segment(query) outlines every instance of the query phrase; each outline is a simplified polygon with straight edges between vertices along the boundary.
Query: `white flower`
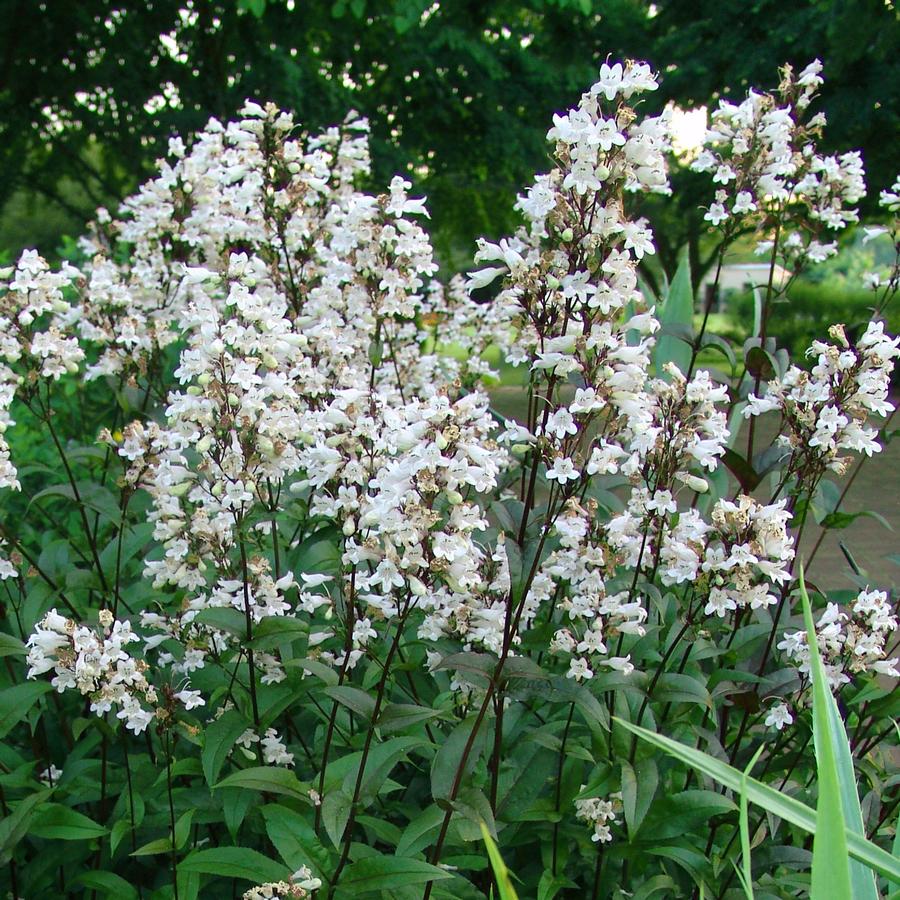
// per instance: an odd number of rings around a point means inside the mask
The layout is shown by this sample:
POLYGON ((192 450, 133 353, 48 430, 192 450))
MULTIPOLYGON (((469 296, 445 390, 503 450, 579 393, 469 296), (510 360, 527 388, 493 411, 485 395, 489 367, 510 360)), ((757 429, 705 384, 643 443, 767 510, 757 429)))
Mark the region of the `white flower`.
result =
POLYGON ((704 221, 709 221, 714 227, 729 218, 729 214, 723 204, 718 202, 712 203, 704 217, 704 221))
POLYGON ((558 456, 554 461, 553 465, 547 469, 546 476, 548 479, 557 481, 562 485, 571 480, 578 480, 581 476, 579 471, 575 469, 574 464, 570 458, 562 456, 558 456))
POLYGON ((786 725, 791 725, 794 720, 787 705, 783 703, 779 703, 771 708, 766 718, 764 723, 766 727, 773 727, 780 732, 786 725))

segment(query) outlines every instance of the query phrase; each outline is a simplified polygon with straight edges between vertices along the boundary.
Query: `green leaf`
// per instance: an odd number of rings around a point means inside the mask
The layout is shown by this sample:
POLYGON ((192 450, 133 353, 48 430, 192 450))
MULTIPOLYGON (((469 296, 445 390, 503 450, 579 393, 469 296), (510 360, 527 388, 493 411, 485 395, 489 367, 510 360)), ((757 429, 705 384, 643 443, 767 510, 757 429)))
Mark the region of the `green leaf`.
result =
MULTIPOLYGON (((386 740, 372 747, 368 755, 364 773, 359 790, 359 801, 363 807, 373 802, 393 769, 401 760, 405 759, 410 750, 428 742, 423 739, 413 736, 401 736, 386 740)), ((359 768, 362 762, 362 752, 357 752, 342 760, 348 768, 343 781, 343 789, 350 797, 354 794, 359 768)))
POLYGON ((174 831, 175 839, 175 849, 182 849, 186 844, 190 835, 190 830, 193 818, 196 811, 195 809, 189 809, 179 817, 176 822, 174 831))
POLYGON ((236 787, 274 794, 284 795, 307 802, 309 801, 308 789, 296 777, 293 772, 286 769, 266 766, 257 766, 235 772, 216 784, 214 788, 229 787, 236 787))
POLYGON ((214 785, 224 763, 238 738, 249 727, 249 723, 237 709, 231 709, 210 723, 205 730, 204 745, 201 754, 201 761, 204 775, 210 787, 214 785))
POLYGON ((15 637, 6 633, 0 632, 0 657, 11 656, 11 655, 22 656, 27 655, 27 649, 25 645, 22 641, 15 637))
POLYGON ((701 349, 714 349, 723 354, 729 362, 732 372, 736 368, 737 362, 734 351, 729 343, 724 338, 719 335, 708 332, 706 332, 701 343, 701 349))
POLYGON ((110 833, 110 854, 114 856, 121 842, 124 838, 131 830, 131 823, 126 817, 113 823, 110 833))
POLYGON ((172 844, 169 836, 155 839, 144 844, 135 850, 129 855, 133 857, 148 856, 171 853, 172 849, 172 844))
POLYGON ((402 731, 443 715, 443 711, 414 704, 408 704, 388 703, 380 714, 377 725, 384 734, 402 731))
POLYGON ((323 799, 321 808, 322 822, 329 837, 336 849, 340 849, 352 805, 352 797, 342 789, 327 791, 323 799))
POLYGON ((517 894, 512 884, 508 870, 486 825, 482 824, 481 830, 497 885, 500 900, 518 900, 517 894))
POLYGON ((474 684, 481 686, 485 685, 492 679, 497 663, 497 658, 492 655, 470 651, 451 654, 444 657, 432 668, 433 671, 450 670, 461 672, 474 684))
POLYGON ((858 862, 850 864, 844 835, 847 828, 865 839, 862 816, 856 786, 856 780, 849 745, 835 700, 828 686, 827 678, 820 654, 812 613, 801 563, 799 577, 800 593, 810 655, 810 666, 813 690, 813 725, 818 785, 817 828, 813 846, 812 884, 811 891, 812 900, 845 895, 856 900, 878 900, 872 872, 858 862))
POLYGON ((383 854, 376 854, 356 861, 346 868, 338 883, 341 893, 358 893, 391 890, 429 882, 447 879, 453 877, 446 870, 412 858, 387 856, 383 854))
POLYGON ((35 812, 27 832, 32 836, 48 839, 75 840, 84 840, 101 836, 107 833, 107 829, 86 816, 67 806, 55 803, 47 803, 35 812))
POLYGON ((560 874, 554 876, 551 870, 548 869, 543 872, 538 885, 537 896, 537 900, 552 900, 562 890, 566 888, 577 889, 578 885, 570 879, 560 874))
POLYGON ((745 366, 748 373, 753 376, 762 380, 769 380, 775 377, 778 369, 777 361, 771 353, 758 344, 747 347, 745 354, 745 366))
POLYGON ((250 808, 256 805, 258 801, 253 792, 238 788, 223 788, 220 795, 222 799, 224 820, 233 842, 237 842, 237 834, 250 808))
MULTIPOLYGON (((477 719, 477 715, 473 714, 455 728, 446 740, 439 748, 432 761, 431 770, 431 790, 435 800, 449 797, 458 767, 461 761, 465 748, 477 719)), ((463 771, 463 782, 467 774, 472 772, 484 748, 486 737, 486 729, 480 729, 474 741, 463 771)))
POLYGON ((662 336, 658 339, 654 356, 657 374, 661 377, 668 378, 664 371, 665 364, 672 361, 683 374, 689 369, 693 353, 692 344, 686 341, 687 336, 693 337, 693 327, 694 300, 689 259, 686 253, 682 259, 667 292, 665 300, 659 313, 662 336))
POLYGON ((138 896, 138 892, 130 883, 120 876, 111 872, 99 870, 82 872, 73 878, 72 883, 77 884, 111 897, 115 900, 135 900, 138 896))
POLYGON ((0 821, 0 865, 4 865, 10 861, 15 847, 26 834, 36 807, 52 794, 52 790, 40 790, 20 801, 11 813, 0 821))
POLYGON ((307 637, 309 630, 308 622, 289 616, 269 616, 254 627, 252 640, 249 645, 254 648, 265 648, 307 637))
POLYGON ((712 702, 709 692, 705 684, 695 677, 675 672, 667 672, 660 677, 653 697, 660 702, 683 702, 696 703, 711 710, 712 702))
POLYGON ((496 808, 497 818, 507 822, 519 821, 535 801, 547 782, 555 777, 558 755, 535 742, 528 741, 521 743, 504 757, 504 769, 500 781, 500 797, 496 808))
POLYGON ((647 757, 636 762, 634 766, 623 760, 621 766, 621 780, 624 814, 628 828, 629 840, 633 841, 649 809, 656 792, 659 781, 657 765, 653 758, 647 757))
MULTIPOLYGON (((740 792, 742 786, 743 772, 697 749, 683 744, 617 717, 616 722, 649 743, 707 775, 733 791, 740 792)), ((752 778, 746 777, 746 792, 748 799, 768 811, 813 835, 816 833, 816 813, 807 805, 752 778)), ((900 861, 873 843, 848 830, 845 834, 849 854, 892 881, 900 884, 900 861)))
POLYGON ((268 804, 261 809, 266 828, 266 832, 284 862, 294 871, 307 864, 315 876, 320 877, 327 871, 330 864, 329 854, 318 839, 311 825, 300 813, 278 804, 268 804))
POLYGON ((337 685, 339 678, 338 673, 334 668, 323 663, 317 660, 305 659, 293 659, 285 661, 284 665, 287 667, 297 667, 317 677, 328 685, 337 685))
POLYGON ((233 608, 214 607, 205 609, 197 613, 194 621, 208 625, 231 634, 240 638, 245 638, 247 633, 246 619, 244 614, 233 608))
POLYGON ((0 692, 0 739, 5 738, 10 731, 26 716, 39 697, 51 690, 50 682, 40 681, 38 682, 28 682, 11 687, 0 692))
POLYGON ((469 787, 461 790, 457 799, 452 803, 453 809, 461 815, 465 821, 456 820, 460 828, 460 835, 464 841, 477 840, 482 826, 486 826, 491 836, 496 837, 497 831, 489 800, 481 789, 469 787), (466 822, 474 826, 474 833, 466 827, 466 822))
POLYGON ((286 880, 291 873, 287 867, 252 849, 236 847, 219 847, 194 851, 179 863, 178 868, 183 871, 242 879, 258 884, 271 881, 286 880))
POLYGON ((375 699, 361 689, 347 685, 336 685, 324 688, 324 693, 342 705, 350 709, 366 720, 371 720, 375 709, 375 699))
POLYGON ((723 463, 735 477, 745 492, 750 493, 757 487, 761 480, 760 476, 746 459, 731 448, 725 448, 722 458, 723 463))
POLYGON ((201 874, 194 872, 186 871, 179 866, 177 873, 177 878, 178 894, 179 900, 197 900, 199 894, 201 879, 201 874))
POLYGON ((414 855, 429 846, 436 838, 445 814, 437 805, 430 805, 414 816, 403 832, 396 848, 396 852, 398 856, 414 855))

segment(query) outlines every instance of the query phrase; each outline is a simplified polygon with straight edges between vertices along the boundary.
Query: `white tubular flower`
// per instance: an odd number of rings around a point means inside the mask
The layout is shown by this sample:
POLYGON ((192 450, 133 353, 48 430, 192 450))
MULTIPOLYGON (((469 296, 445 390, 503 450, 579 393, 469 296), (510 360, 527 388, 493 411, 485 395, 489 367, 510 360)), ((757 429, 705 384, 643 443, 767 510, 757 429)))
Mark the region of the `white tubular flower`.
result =
MULTIPOLYGON (((898 629, 898 622, 891 609, 886 592, 866 589, 860 592, 849 608, 842 610, 836 603, 828 603, 825 610, 815 624, 818 644, 830 687, 835 691, 856 676, 867 673, 891 677, 900 677, 897 667, 898 659, 886 657, 892 640, 891 633, 898 629)), ((777 646, 808 677, 811 671, 806 631, 787 632, 777 646)))
POLYGON ((54 671, 53 686, 61 693, 71 687, 90 699, 91 710, 101 717, 118 706, 117 717, 124 720, 127 728, 139 734, 154 720, 155 712, 145 707, 156 702, 156 692, 145 677, 146 664, 133 658, 124 648, 140 639, 131 629, 130 623, 112 619, 112 614, 101 615, 101 631, 80 625, 51 609, 36 626, 35 631, 28 639, 28 679, 50 671, 54 671))
POLYGON ((784 727, 792 724, 794 720, 792 715, 788 707, 785 703, 778 703, 770 709, 764 723, 766 727, 773 728, 780 732, 784 727))
MULTIPOLYGON (((832 244, 818 239, 825 229, 838 230, 859 220, 854 205, 866 194, 861 156, 856 151, 836 156, 822 156, 815 146, 825 122, 821 114, 806 119, 807 109, 821 83, 821 63, 814 61, 796 77, 790 66, 783 67, 781 83, 776 93, 760 93, 751 89, 740 104, 723 99, 711 114, 705 147, 690 165, 694 171, 713 173, 712 183, 722 186, 704 217, 713 227, 763 223, 769 215, 782 219, 778 251, 787 265, 798 268, 809 262, 820 262, 833 254, 832 244)), ((772 246, 765 241, 765 253, 772 246)))
POLYGON ((593 828, 592 841, 606 843, 612 841, 612 834, 610 826, 618 822, 617 814, 621 809, 621 795, 610 795, 610 799, 603 799, 599 797, 593 797, 575 800, 576 818, 589 824, 593 828))
POLYGON ((832 326, 830 333, 837 345, 816 340, 808 352, 818 360, 809 373, 792 366, 783 377, 765 383, 766 393, 761 399, 751 395, 743 416, 755 416, 772 409, 781 410, 787 422, 787 447, 821 472, 828 469, 841 473, 846 468, 846 451, 863 452, 870 456, 882 450, 876 439, 876 430, 866 424, 871 416, 884 417, 894 410, 889 398, 891 377, 899 352, 900 339, 885 335, 883 322, 871 321, 855 346, 851 346, 841 325, 832 326))

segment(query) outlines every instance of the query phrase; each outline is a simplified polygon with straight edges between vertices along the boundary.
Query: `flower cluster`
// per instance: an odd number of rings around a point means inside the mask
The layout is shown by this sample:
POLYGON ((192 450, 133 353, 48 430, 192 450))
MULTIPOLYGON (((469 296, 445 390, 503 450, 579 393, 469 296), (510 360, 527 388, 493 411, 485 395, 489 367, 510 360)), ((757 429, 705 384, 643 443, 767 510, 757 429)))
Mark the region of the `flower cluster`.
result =
POLYGON ((755 609, 777 603, 778 597, 772 593, 773 585, 782 585, 791 579, 789 565, 794 557, 793 539, 788 534, 787 525, 791 515, 784 500, 769 505, 763 504, 746 495, 740 495, 735 502, 720 499, 714 506, 711 516, 713 528, 701 567, 707 581, 709 593, 705 613, 723 617, 730 611, 747 607, 755 609))
POLYGON ((104 610, 100 613, 101 632, 68 619, 52 609, 43 617, 28 640, 28 677, 32 678, 50 671, 55 672, 51 683, 61 693, 71 687, 90 698, 92 711, 101 716, 118 706, 117 718, 125 720, 126 727, 139 734, 154 720, 155 712, 146 707, 157 703, 157 691, 146 679, 147 664, 134 658, 124 649, 130 644, 141 641, 127 621, 114 620, 111 612, 104 610))
MULTIPOLYGON (((886 592, 866 589, 860 592, 847 611, 842 610, 838 604, 829 602, 815 625, 818 644, 829 684, 834 691, 850 681, 852 675, 866 672, 900 679, 899 658, 888 658, 890 644, 889 637, 898 627, 897 617, 893 614, 886 592)), ((787 632, 777 646, 807 677, 811 673, 806 631, 787 632)))
POLYGON ((243 900, 301 900, 310 896, 321 887, 321 880, 312 876, 311 870, 304 865, 292 875, 288 881, 269 882, 246 891, 243 895, 243 900))
POLYGON ((815 341, 808 354, 817 357, 817 364, 808 372, 792 365, 783 377, 766 382, 764 396, 749 395, 744 417, 757 416, 774 409, 782 413, 787 431, 778 437, 781 444, 796 457, 792 465, 797 474, 818 476, 827 469, 842 473, 847 466, 847 457, 839 455, 847 451, 863 452, 870 456, 882 449, 876 440, 877 430, 867 425, 870 416, 887 416, 895 407, 889 402, 890 382, 900 340, 885 334, 883 322, 872 321, 854 345, 850 343, 841 325, 832 326, 829 332, 837 344, 815 341))
POLYGON ((822 81, 822 65, 817 59, 796 75, 790 66, 785 66, 777 94, 751 92, 739 105, 722 99, 712 115, 705 148, 690 165, 694 171, 713 173, 713 183, 720 185, 705 217, 714 227, 723 227, 729 235, 739 229, 766 223, 767 216, 775 214, 783 226, 789 222, 797 228, 777 234, 776 241, 761 240, 756 251, 762 254, 776 253, 795 270, 807 262, 820 262, 837 253, 836 241, 822 242, 823 229, 838 230, 859 219, 853 206, 866 194, 861 154, 855 151, 836 156, 819 155, 815 146, 826 120, 820 112, 804 123, 804 117, 822 81))
POLYGON ((275 728, 268 728, 262 738, 252 729, 245 730, 236 741, 236 745, 241 748, 245 755, 250 759, 255 759, 256 755, 252 748, 258 744, 261 749, 263 762, 267 765, 293 767, 294 755, 288 752, 284 743, 279 737, 275 728))
POLYGON ((609 799, 594 797, 575 800, 576 818, 588 823, 593 829, 592 842, 606 843, 612 841, 612 834, 610 826, 618 821, 616 817, 617 813, 621 808, 621 796, 613 794, 609 799))
POLYGON ((73 308, 66 298, 66 292, 81 279, 81 272, 66 263, 59 271, 52 271, 46 261, 33 250, 25 250, 16 265, 0 272, 0 488, 19 489, 20 485, 4 434, 14 423, 10 415, 10 409, 17 394, 28 404, 34 397, 39 410, 44 398, 35 396, 43 383, 48 384, 59 379, 61 375, 77 371, 86 354, 76 339, 68 334, 73 308))

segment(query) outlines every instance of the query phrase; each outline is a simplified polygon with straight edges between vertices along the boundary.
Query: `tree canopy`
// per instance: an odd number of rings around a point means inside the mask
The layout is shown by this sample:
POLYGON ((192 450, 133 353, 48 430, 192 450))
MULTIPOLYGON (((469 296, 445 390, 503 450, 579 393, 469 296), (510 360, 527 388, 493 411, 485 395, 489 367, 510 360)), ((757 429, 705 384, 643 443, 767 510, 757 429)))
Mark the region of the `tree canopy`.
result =
MULTIPOLYGON (((863 148, 873 186, 885 185, 893 176, 892 143, 900 118, 900 31, 894 6, 881 0, 810 0, 786 5, 773 0, 558 0, 430 2, 426 0, 152 0, 142 5, 90 0, 74 4, 0 0, 0 10, 9 26, 0 58, 0 121, 4 174, 0 195, 6 213, 0 245, 12 252, 31 243, 51 251, 62 232, 76 233, 98 205, 113 204, 145 176, 173 133, 189 134, 212 116, 227 118, 249 97, 289 106, 309 129, 337 122, 353 107, 371 118, 376 182, 382 184, 397 171, 411 174, 434 212, 439 253, 446 259, 476 236, 508 230, 515 191, 547 165, 545 135, 549 114, 572 103, 608 55, 666 63, 657 105, 672 100, 683 106, 714 103, 720 92, 740 92, 748 84, 772 84, 783 61, 803 65, 816 55, 824 60, 828 82, 821 102, 830 119, 828 137, 835 146, 863 148), (42 214, 24 222, 22 206, 42 214)), ((696 238, 699 220, 690 217, 667 237, 671 256, 679 244, 696 238)))

